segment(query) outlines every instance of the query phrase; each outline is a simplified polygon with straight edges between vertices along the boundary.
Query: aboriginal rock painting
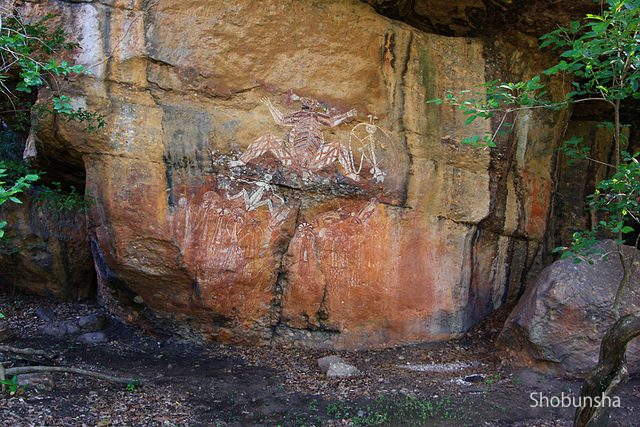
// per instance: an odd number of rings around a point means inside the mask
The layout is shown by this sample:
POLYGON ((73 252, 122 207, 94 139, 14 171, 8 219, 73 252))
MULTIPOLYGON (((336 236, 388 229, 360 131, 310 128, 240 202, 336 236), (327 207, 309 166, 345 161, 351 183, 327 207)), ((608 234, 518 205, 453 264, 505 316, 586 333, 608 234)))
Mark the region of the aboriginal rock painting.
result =
MULTIPOLYGON (((215 174, 206 176, 203 181, 174 182, 172 193, 173 205, 171 222, 176 243, 181 249, 183 261, 196 274, 195 281, 211 289, 229 283, 257 284, 261 275, 274 274, 280 261, 276 255, 283 235, 293 236, 295 246, 299 248, 299 262, 311 265, 321 253, 332 256, 330 275, 349 271, 343 249, 348 246, 356 257, 362 252, 350 239, 341 244, 340 231, 335 236, 332 229, 361 235, 357 241, 366 246, 366 233, 363 227, 378 208, 384 193, 384 184, 394 159, 389 153, 392 145, 388 132, 376 124, 376 118, 370 115, 366 122, 352 124, 356 115, 355 109, 340 113, 308 98, 297 98, 301 106, 298 111, 283 113, 266 97, 262 101, 278 125, 287 128, 282 135, 267 134, 260 136, 233 160, 221 155, 211 161, 220 166, 215 174), (328 191, 315 189, 321 196, 318 201, 305 200, 307 193, 298 191, 301 187, 287 184, 286 178, 293 175, 303 182, 324 179, 328 184, 328 191), (353 189, 346 198, 336 197, 334 190, 338 183, 353 189), (341 127, 340 132, 331 135, 329 140, 325 139, 324 130, 341 127), (300 216, 301 209, 308 213, 300 216), (326 208, 315 209, 320 204, 326 208), (310 212, 318 212, 315 218, 310 212)), ((359 281, 355 276, 346 281, 353 286, 359 281)), ((326 278, 343 282, 344 277, 326 278)))
POLYGON ((321 105, 318 101, 307 98, 300 98, 301 110, 284 114, 267 98, 262 98, 263 103, 271 114, 276 124, 289 129, 282 138, 271 134, 260 136, 234 161, 229 164, 232 168, 246 166, 252 163, 259 164, 268 153, 272 156, 287 170, 300 174, 304 179, 339 164, 343 176, 354 182, 370 181, 379 184, 384 182, 386 174, 380 152, 389 146, 390 137, 384 129, 376 125, 374 116, 368 115, 368 123, 358 123, 352 129, 346 141, 326 141, 322 130, 340 126, 352 120, 356 115, 356 111, 352 109, 344 113, 338 113, 321 105))
MULTIPOLYGON (((379 202, 376 198, 372 198, 367 204, 360 207, 352 207, 348 209, 341 207, 318 215, 309 222, 302 222, 297 227, 297 236, 300 240, 299 247, 300 252, 298 258, 299 262, 308 263, 312 253, 317 255, 318 251, 322 249, 326 252, 330 252, 332 257, 329 265, 333 268, 339 270, 344 267, 344 259, 336 257, 337 251, 333 248, 320 248, 317 246, 319 241, 324 241, 333 246, 342 246, 340 240, 341 238, 350 236, 340 236, 339 233, 328 240, 327 230, 357 228, 367 224, 368 220, 373 214, 378 206, 379 202)), ((354 251, 356 257, 362 251, 354 251)))
MULTIPOLYGON (((386 289, 387 272, 384 261, 380 262, 379 256, 390 255, 390 250, 383 242, 385 214, 376 198, 369 200, 334 200, 304 213, 289 246, 285 264, 287 275, 287 286, 283 292, 282 318, 288 325, 299 328, 318 327, 336 327, 340 321, 340 311, 344 309, 344 300, 354 298, 365 306, 375 297, 367 290, 373 286, 381 290, 386 289)), ((377 300, 375 306, 382 307, 381 303, 377 300)))
POLYGON ((247 280, 260 273, 263 268, 259 262, 251 263, 260 260, 270 253, 273 236, 278 233, 279 229, 293 210, 272 194, 268 183, 262 183, 253 189, 244 183, 227 183, 211 185, 214 189, 201 193, 181 194, 173 213, 174 235, 178 244, 182 249, 185 264, 194 266, 198 281, 209 282, 231 274, 237 279, 247 280))

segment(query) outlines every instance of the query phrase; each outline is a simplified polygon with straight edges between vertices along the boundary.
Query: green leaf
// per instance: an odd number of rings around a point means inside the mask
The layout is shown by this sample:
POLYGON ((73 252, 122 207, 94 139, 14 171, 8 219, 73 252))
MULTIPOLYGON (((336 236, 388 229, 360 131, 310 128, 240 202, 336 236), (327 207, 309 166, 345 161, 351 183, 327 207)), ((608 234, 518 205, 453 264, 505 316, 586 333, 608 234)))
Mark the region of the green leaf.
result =
MULTIPOLYGON (((604 21, 604 18, 602 16, 598 15, 590 14, 586 14, 586 18, 589 19, 601 21, 604 21)), ((573 22, 572 23, 573 25, 573 22)))
POLYGON ((476 115, 472 115, 465 120, 464 124, 467 125, 471 124, 477 117, 476 115))

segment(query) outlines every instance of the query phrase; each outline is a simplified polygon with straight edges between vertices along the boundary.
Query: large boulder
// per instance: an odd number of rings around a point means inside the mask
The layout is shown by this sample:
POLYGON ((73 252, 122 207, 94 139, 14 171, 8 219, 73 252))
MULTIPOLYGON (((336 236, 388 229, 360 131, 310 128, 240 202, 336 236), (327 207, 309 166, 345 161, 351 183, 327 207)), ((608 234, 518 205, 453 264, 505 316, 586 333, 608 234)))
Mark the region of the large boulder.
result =
MULTIPOLYGON (((611 311, 617 288, 623 273, 615 242, 609 240, 598 243, 602 255, 592 258, 596 261, 592 265, 586 262, 574 263, 572 259, 559 260, 547 267, 527 290, 507 320, 497 342, 513 356, 514 362, 528 365, 539 370, 570 376, 583 376, 595 367, 598 360, 600 342, 605 333, 615 321, 611 311)), ((633 270, 622 301, 620 315, 640 312, 640 252, 631 247, 624 246, 625 257, 630 260, 635 256, 633 270)), ((631 372, 640 372, 640 340, 636 339, 629 344, 627 356, 631 372)))
POLYGON ((25 2, 21 11, 32 16, 53 12, 82 46, 75 59, 91 68, 92 74, 65 87, 75 104, 104 114, 107 124, 103 131, 87 135, 79 125, 62 121, 40 123, 37 139, 38 150, 48 158, 86 168, 87 190, 95 200, 87 218, 101 301, 130 321, 152 320, 188 326, 208 338, 260 343, 272 339, 299 340, 308 345, 351 348, 445 339, 458 336, 519 292, 519 284, 540 256, 551 201, 554 149, 564 129, 564 113, 527 113, 519 116, 515 134, 499 141, 497 150, 481 150, 459 145, 463 137, 492 131, 486 121, 464 126, 465 117, 455 108, 425 102, 449 89, 480 88, 489 78, 525 78, 549 65, 549 59, 538 52, 535 38, 521 34, 510 38, 453 38, 425 33, 377 14, 371 6, 355 0, 319 2, 290 0, 193 1, 189 0, 69 2, 51 1, 25 2), (323 125, 323 140, 303 127, 290 148, 284 144, 291 123, 311 112, 323 125), (277 108, 287 117, 278 125, 269 108, 277 108), (315 98, 319 103, 305 106, 299 97, 315 98), (356 117, 336 118, 354 108, 356 117))

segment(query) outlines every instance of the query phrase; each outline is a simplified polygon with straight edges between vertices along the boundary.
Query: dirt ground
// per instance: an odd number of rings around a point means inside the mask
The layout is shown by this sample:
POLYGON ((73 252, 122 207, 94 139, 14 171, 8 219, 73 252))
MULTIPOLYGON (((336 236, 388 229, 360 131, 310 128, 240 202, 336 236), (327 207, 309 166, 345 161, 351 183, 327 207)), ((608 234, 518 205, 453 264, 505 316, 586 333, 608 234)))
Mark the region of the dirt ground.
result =
MULTIPOLYGON (((0 320, 0 326, 10 327, 18 336, 6 344, 61 352, 55 365, 80 367, 140 379, 143 385, 114 384, 90 378, 64 374, 52 374, 53 388, 38 386, 19 390, 15 396, 0 396, 0 426, 116 426, 364 426, 368 425, 465 426, 570 426, 573 412, 570 408, 533 408, 530 393, 541 393, 550 396, 579 392, 580 383, 541 375, 528 370, 510 368, 492 345, 504 316, 499 314, 457 341, 440 344, 406 346, 374 351, 336 352, 304 349, 288 346, 239 347, 217 344, 200 345, 181 341, 173 337, 148 336, 109 317, 106 328, 107 342, 90 345, 79 343, 75 337, 53 338, 39 332, 46 321, 35 314, 37 308, 50 307, 58 320, 76 319, 89 313, 101 313, 101 308, 93 304, 57 303, 32 297, 0 295, 0 311, 7 317, 0 320), (361 370, 363 375, 347 379, 327 379, 317 366, 317 358, 336 353, 361 370)), ((614 409, 611 426, 638 426, 637 414, 640 410, 640 378, 632 378, 620 392, 621 408, 614 409)), ((21 365, 33 362, 19 361, 4 354, 4 366, 21 365)))

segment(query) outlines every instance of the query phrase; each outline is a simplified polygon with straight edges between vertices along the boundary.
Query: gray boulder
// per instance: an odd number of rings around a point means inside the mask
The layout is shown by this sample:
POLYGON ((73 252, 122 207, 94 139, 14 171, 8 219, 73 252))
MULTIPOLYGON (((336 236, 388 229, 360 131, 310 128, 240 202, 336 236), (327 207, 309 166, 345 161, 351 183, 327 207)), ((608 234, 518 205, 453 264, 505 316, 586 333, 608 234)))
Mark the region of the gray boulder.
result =
MULTIPOLYGON (((615 320, 611 311, 617 288, 623 272, 614 241, 608 240, 597 244, 604 255, 594 257, 594 265, 583 262, 577 264, 571 259, 560 260, 547 267, 528 288, 507 320, 498 339, 498 344, 510 353, 515 363, 530 366, 537 370, 570 377, 583 377, 596 365, 599 355, 599 348, 602 337, 615 320)), ((640 313, 640 252, 631 247, 624 246, 624 254, 629 260, 635 252, 635 267, 625 292, 620 314, 640 313)), ((627 351, 630 372, 640 373, 640 339, 635 339, 629 345, 627 351)))

